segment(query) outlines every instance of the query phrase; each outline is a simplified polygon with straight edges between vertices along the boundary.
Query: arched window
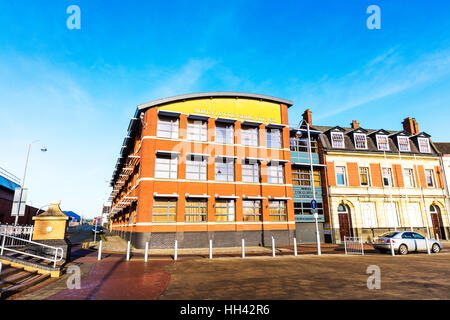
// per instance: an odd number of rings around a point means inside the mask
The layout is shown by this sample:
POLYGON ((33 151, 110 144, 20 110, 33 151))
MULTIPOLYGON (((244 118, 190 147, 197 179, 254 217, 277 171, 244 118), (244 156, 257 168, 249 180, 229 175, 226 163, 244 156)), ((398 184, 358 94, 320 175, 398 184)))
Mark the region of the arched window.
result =
POLYGON ((339 204, 338 208, 338 212, 341 213, 348 213, 348 211, 347 206, 343 204, 339 204))
POLYGON ((431 205, 430 206, 430 213, 435 214, 439 213, 438 212, 437 208, 435 207, 437 206, 431 205))

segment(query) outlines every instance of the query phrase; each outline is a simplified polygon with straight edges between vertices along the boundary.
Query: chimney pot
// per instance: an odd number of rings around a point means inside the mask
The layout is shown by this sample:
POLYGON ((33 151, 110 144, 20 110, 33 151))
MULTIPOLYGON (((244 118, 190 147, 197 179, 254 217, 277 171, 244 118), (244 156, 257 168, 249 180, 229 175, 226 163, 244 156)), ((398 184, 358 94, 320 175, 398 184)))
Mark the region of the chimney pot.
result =
POLYGON ((358 124, 357 120, 352 120, 351 127, 354 129, 359 128, 359 122, 358 124))
POLYGON ((309 108, 305 110, 302 116, 305 121, 310 125, 308 126, 312 126, 312 113, 309 108))

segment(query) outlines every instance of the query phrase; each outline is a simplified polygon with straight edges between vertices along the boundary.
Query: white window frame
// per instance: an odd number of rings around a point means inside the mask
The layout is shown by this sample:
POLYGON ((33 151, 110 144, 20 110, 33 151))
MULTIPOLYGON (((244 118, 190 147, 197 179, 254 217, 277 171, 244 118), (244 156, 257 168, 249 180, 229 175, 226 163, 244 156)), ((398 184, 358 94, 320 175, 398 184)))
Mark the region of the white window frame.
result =
POLYGON ((233 199, 216 199, 215 208, 215 222, 234 222, 235 220, 235 202, 237 202, 233 199), (219 213, 218 214, 217 209, 226 209, 226 213, 219 213), (218 217, 224 217, 227 219, 223 220, 218 220, 218 217))
POLYGON ((416 184, 414 170, 413 168, 404 168, 402 169, 404 182, 405 187, 410 188, 415 188, 416 184), (412 180, 411 179, 407 179, 408 177, 409 176, 405 173, 408 172, 406 171, 411 172, 411 176, 412 180), (406 185, 406 181, 412 182, 412 185, 406 185))
POLYGON ((205 120, 192 119, 188 119, 187 128, 187 140, 196 141, 207 141, 207 121, 205 120))
POLYGON ((235 177, 234 171, 235 167, 235 162, 233 158, 216 158, 215 161, 215 180, 217 181, 221 181, 230 182, 234 181, 235 177), (221 172, 219 175, 219 170, 221 170, 221 172))
POLYGON ((367 138, 366 134, 362 133, 354 133, 354 138, 355 148, 358 149, 367 149, 367 138), (362 147, 358 147, 358 144, 357 137, 361 137, 364 139, 363 143, 364 141, 364 146, 362 147))
POLYGON ((254 162, 248 161, 250 162, 243 162, 242 165, 242 180, 243 182, 254 183, 259 183, 260 181, 260 166, 259 162, 254 162), (250 173, 252 174, 247 174, 250 173))
POLYGON ((158 155, 158 153, 155 157, 155 170, 154 177, 160 179, 177 179, 178 175, 178 156, 166 155, 158 155))
POLYGON ((331 132, 331 137, 332 147, 335 148, 345 148, 345 145, 344 136, 342 132, 331 132), (339 136, 340 138, 340 140, 338 141, 334 139, 334 136, 339 136))
POLYGON ((360 186, 365 187, 370 187, 371 185, 370 166, 360 166, 358 169, 359 176, 360 182, 360 186), (361 179, 361 169, 367 169, 367 177, 368 185, 363 185, 361 179))
POLYGON ((282 163, 270 162, 267 166, 267 177, 268 183, 275 184, 284 184, 284 164, 282 163))
POLYGON ((384 208, 386 220, 386 227, 390 228, 394 227, 400 227, 398 213, 398 206, 396 202, 384 202, 384 208))
POLYGON ((434 171, 434 169, 426 169, 424 170, 425 174, 425 178, 426 182, 428 188, 435 188, 437 184, 436 183, 436 179, 434 171), (431 178, 432 186, 428 185, 427 172, 430 173, 429 177, 431 178))
POLYGON ((166 116, 158 116, 157 125, 157 137, 161 138, 174 139, 178 139, 179 137, 179 118, 172 117, 166 116))
POLYGON ((410 151, 410 142, 408 137, 404 136, 397 136, 397 140, 399 151, 408 152, 410 151), (401 146, 407 146, 406 150, 402 150, 401 146), (405 143, 403 144, 402 145, 401 141, 403 138, 406 143, 405 145, 405 143))
POLYGON ((199 156, 187 156, 186 159, 186 180, 194 180, 203 181, 207 180, 207 157, 199 156))
POLYGON ((388 151, 390 150, 389 143, 389 139, 387 135, 376 135, 377 147, 378 150, 384 151, 388 151), (385 139, 386 141, 386 149, 380 148, 380 141, 381 139, 385 139))
POLYGON ((266 147, 268 148, 272 148, 281 149, 282 147, 282 131, 281 129, 271 128, 266 128, 266 147))
POLYGON ((407 204, 407 209, 408 219, 411 227, 423 227, 423 222, 421 212, 421 208, 420 204, 415 202, 412 202, 407 204))
POLYGON ((269 200, 269 221, 273 221, 278 222, 287 221, 287 204, 285 200, 269 200), (271 210, 276 210, 276 213, 271 213, 271 210), (274 217, 278 217, 275 220, 274 217))
POLYGON ((420 138, 419 136, 418 141, 419 151, 422 153, 430 153, 431 151, 429 140, 428 138, 420 138), (421 144, 425 142, 425 145, 423 145, 421 144), (425 146, 425 151, 424 149, 425 146))
POLYGON ((215 142, 223 144, 234 144, 234 125, 230 123, 220 122, 216 122, 215 127, 215 142), (217 134, 220 132, 224 132, 225 134, 223 135, 217 134))
POLYGON ((361 202, 361 209, 363 224, 363 228, 377 228, 378 226, 377 216, 376 207, 374 202, 361 202))
POLYGON ((388 167, 382 167, 381 170, 381 174, 384 188, 385 187, 393 187, 394 183, 392 173, 392 168, 388 167), (384 170, 388 170, 389 175, 387 176, 389 179, 389 185, 385 185, 385 179, 384 181, 385 175, 385 174, 384 170))
POLYGON ((344 166, 335 166, 336 185, 339 186, 346 186, 347 184, 347 176, 346 167, 344 166), (342 168, 343 170, 342 175, 343 173, 343 177, 344 183, 343 184, 339 184, 338 181, 338 168, 340 169, 342 168))
POLYGON ((187 223, 205 223, 207 222, 208 200, 204 198, 198 199, 191 198, 186 200, 185 204, 185 208, 184 221, 187 223), (189 209, 190 209, 195 212, 189 212, 188 208, 189 209), (196 204, 194 205, 190 204, 192 203, 196 204))
POLYGON ((241 144, 247 146, 259 146, 259 129, 258 127, 248 126, 245 126, 241 127, 241 144))
POLYGON ((243 202, 243 222, 261 222, 262 220, 262 201, 258 200, 244 199, 243 202), (247 213, 246 211, 247 208, 247 213))
POLYGON ((157 223, 176 223, 177 203, 177 198, 164 198, 154 197, 154 200, 152 208, 152 222, 157 223), (168 212, 162 213, 155 213, 155 208, 166 208, 168 212), (166 216, 166 221, 163 221, 155 219, 155 217, 164 217, 162 216, 166 216), (160 204, 157 205, 155 204, 157 201, 161 202, 165 202, 168 203, 164 205, 160 204), (175 209, 175 213, 170 213, 171 209, 175 209), (172 216, 173 220, 171 222, 171 218, 172 216))

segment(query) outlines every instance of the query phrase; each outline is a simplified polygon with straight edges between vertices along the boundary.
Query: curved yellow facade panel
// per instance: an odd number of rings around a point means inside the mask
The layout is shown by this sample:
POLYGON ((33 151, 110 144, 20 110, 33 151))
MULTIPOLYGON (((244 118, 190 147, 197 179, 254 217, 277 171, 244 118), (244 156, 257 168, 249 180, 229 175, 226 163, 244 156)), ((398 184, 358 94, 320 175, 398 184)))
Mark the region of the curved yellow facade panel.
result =
POLYGON ((217 118, 219 117, 230 118, 242 121, 252 121, 266 123, 281 123, 281 114, 280 105, 276 103, 252 99, 238 98, 209 98, 207 99, 200 99, 190 100, 172 103, 159 107, 160 110, 180 112, 186 114, 193 114, 206 115, 210 117, 217 118))

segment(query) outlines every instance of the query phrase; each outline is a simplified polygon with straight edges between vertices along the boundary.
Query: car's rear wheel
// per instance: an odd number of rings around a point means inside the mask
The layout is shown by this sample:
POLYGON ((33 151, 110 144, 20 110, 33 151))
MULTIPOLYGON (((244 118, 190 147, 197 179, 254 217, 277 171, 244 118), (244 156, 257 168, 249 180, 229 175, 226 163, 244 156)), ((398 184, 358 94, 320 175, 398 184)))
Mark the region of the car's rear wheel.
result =
POLYGON ((434 243, 436 244, 433 244, 432 248, 432 252, 434 253, 438 253, 440 252, 440 248, 438 244, 434 243))
POLYGON ((409 254, 408 253, 408 249, 406 245, 403 244, 399 246, 398 252, 403 255, 409 254))

